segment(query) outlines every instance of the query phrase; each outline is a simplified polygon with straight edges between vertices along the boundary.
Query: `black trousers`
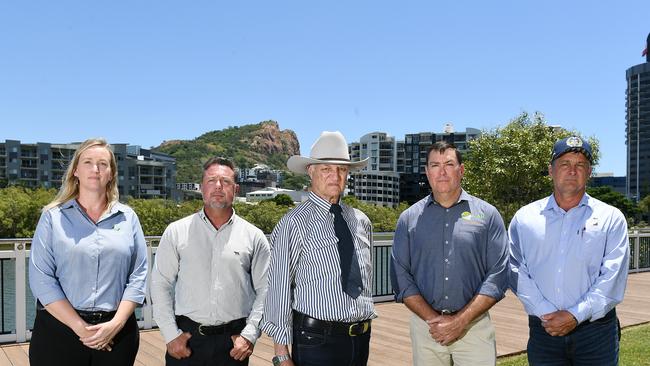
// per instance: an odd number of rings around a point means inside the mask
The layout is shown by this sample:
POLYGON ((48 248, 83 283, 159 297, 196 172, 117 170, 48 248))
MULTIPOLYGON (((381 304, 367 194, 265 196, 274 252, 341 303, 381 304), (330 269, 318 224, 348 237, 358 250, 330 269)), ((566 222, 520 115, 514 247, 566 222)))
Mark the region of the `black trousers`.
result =
POLYGON ((194 322, 190 318, 176 316, 177 326, 184 332, 191 332, 191 337, 188 341, 188 345, 191 351, 191 356, 180 360, 172 357, 167 352, 165 358, 167 366, 247 366, 250 358, 247 358, 243 361, 238 361, 232 358, 229 353, 233 347, 231 336, 239 334, 245 325, 230 329, 220 334, 213 334, 203 335, 198 332, 198 324, 194 322))
POLYGON ((83 345, 76 334, 67 326, 55 318, 45 310, 37 310, 29 351, 30 366, 112 366, 133 365, 139 348, 139 331, 135 315, 129 318, 122 329, 113 340, 112 351, 94 350, 83 345))

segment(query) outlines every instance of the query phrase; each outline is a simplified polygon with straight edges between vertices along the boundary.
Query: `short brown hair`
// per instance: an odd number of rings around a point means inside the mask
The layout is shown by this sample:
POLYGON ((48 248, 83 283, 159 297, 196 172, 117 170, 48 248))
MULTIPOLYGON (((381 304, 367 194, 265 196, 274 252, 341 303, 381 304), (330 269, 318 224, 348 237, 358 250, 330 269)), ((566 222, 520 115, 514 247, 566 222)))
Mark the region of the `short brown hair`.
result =
POLYGON ((441 154, 445 152, 446 150, 451 149, 455 152, 458 164, 462 164, 462 156, 455 145, 451 143, 444 141, 439 141, 430 146, 427 150, 426 163, 428 166, 430 153, 433 151, 436 151, 441 154))
POLYGON ((222 157, 213 157, 209 159, 203 164, 203 168, 202 179, 203 180, 206 171, 213 165, 219 165, 226 166, 232 169, 233 171, 233 178, 236 182, 237 174, 237 170, 235 164, 229 159, 222 157))

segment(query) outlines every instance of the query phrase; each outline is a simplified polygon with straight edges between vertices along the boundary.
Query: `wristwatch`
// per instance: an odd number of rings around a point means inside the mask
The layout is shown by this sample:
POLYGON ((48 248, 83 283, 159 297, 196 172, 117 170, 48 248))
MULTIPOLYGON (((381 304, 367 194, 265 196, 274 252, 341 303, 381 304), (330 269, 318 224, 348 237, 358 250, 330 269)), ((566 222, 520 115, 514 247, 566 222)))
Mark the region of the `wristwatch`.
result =
POLYGON ((277 355, 272 358, 272 360, 273 366, 280 366, 281 363, 285 361, 290 359, 290 358, 289 354, 284 354, 282 355, 277 355))

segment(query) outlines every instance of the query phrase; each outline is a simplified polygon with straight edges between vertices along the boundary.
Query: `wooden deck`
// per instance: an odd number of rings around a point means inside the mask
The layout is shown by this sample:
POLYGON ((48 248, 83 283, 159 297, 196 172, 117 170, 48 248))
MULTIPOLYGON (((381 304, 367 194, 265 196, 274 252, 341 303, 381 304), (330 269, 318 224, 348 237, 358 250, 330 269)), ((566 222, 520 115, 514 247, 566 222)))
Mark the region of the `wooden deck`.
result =
MULTIPOLYGON (((402 304, 390 303, 377 304, 379 316, 373 323, 369 365, 411 365, 411 349, 408 324, 411 314, 402 304)), ((489 312, 496 327, 497 352, 499 356, 525 351, 528 336, 527 317, 520 303, 511 292, 489 312)), ((629 275, 625 299, 617 308, 622 327, 650 322, 650 272, 629 275)), ((136 364, 142 366, 164 366, 165 343, 157 330, 141 331, 141 342, 136 364)), ((0 366, 10 365, 17 366, 28 365, 28 353, 29 343, 5 345, 0 348, 0 366)), ((258 342, 250 362, 250 366, 269 366, 273 351, 271 340, 264 335, 258 342)))

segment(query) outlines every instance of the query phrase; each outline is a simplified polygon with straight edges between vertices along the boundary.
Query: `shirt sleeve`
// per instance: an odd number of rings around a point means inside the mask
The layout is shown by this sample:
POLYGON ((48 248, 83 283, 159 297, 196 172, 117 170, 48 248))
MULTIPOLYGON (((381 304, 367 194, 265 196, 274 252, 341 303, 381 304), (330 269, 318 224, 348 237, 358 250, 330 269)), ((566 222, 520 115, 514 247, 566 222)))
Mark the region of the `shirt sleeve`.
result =
POLYGON ((409 230, 408 225, 408 212, 404 211, 399 217, 394 235, 391 257, 391 279, 396 302, 403 302, 403 299, 407 297, 420 294, 420 291, 412 274, 411 263, 409 230))
POLYGON ((496 209, 494 208, 489 221, 487 251, 487 266, 488 270, 485 278, 479 290, 479 294, 491 297, 498 301, 503 298, 508 287, 508 272, 507 268, 508 260, 508 241, 503 219, 496 209))
POLYGON ((295 277, 296 265, 300 250, 297 244, 301 239, 295 225, 285 216, 275 228, 271 236, 271 255, 268 278, 269 280, 267 296, 264 306, 264 318, 262 329, 278 344, 292 344, 292 302, 293 298, 292 287, 295 277))
POLYGON ((248 317, 246 326, 240 334, 254 344, 261 334, 260 327, 268 286, 268 272, 270 253, 270 246, 265 236, 261 231, 257 231, 255 236, 254 245, 255 248, 251 265, 251 276, 252 282, 256 295, 251 312, 248 317))
POLYGON ((147 250, 145 237, 137 215, 134 211, 132 214, 132 227, 134 244, 134 253, 132 253, 131 270, 122 299, 134 302, 138 304, 143 304, 146 294, 146 279, 148 266, 147 259, 147 250))
POLYGON ((163 234, 156 253, 155 263, 152 270, 151 285, 151 293, 154 319, 157 324, 166 343, 170 342, 180 335, 182 332, 176 324, 174 307, 174 290, 179 269, 179 256, 177 250, 177 244, 173 234, 173 225, 169 225, 163 234))
POLYGON ((554 312, 558 310, 554 305, 545 298, 530 275, 526 260, 523 256, 520 237, 518 219, 518 212, 513 218, 509 227, 509 249, 510 253, 509 264, 510 269, 509 274, 509 284, 511 289, 517 296, 524 306, 525 309, 528 314, 540 317, 543 315, 554 312))
POLYGON ((54 255, 52 244, 54 234, 52 223, 52 218, 50 212, 43 212, 37 225, 33 238, 31 246, 29 266, 29 279, 30 287, 35 298, 39 300, 43 306, 59 300, 65 299, 66 297, 56 276, 56 259, 54 255))
POLYGON ((588 320, 594 321, 603 317, 619 303, 623 300, 627 279, 629 264, 629 242, 627 224, 625 217, 620 211, 616 210, 612 218, 612 224, 606 234, 606 239, 605 251, 598 276, 589 289, 576 304, 567 309, 576 319, 579 323, 588 320))

